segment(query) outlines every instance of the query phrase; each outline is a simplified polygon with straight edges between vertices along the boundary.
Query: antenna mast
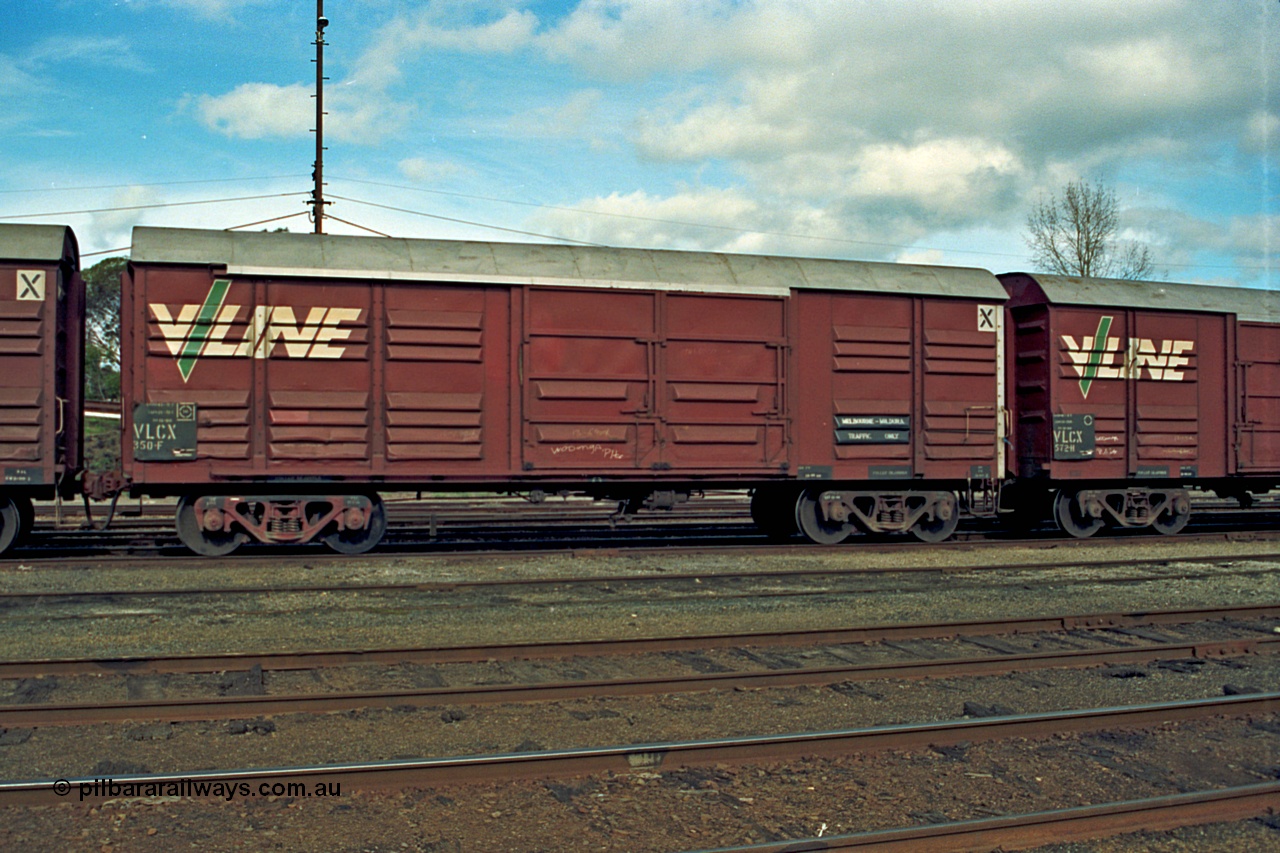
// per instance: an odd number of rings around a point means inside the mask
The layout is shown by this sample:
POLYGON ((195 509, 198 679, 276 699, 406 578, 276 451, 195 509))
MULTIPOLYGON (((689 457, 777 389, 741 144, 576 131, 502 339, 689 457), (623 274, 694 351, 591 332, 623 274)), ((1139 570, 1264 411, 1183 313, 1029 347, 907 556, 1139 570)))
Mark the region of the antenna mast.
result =
POLYGON ((330 21, 324 16, 323 4, 325 0, 317 0, 317 14, 315 39, 316 55, 316 128, 316 155, 313 168, 314 188, 310 203, 313 209, 314 233, 323 234, 324 206, 329 203, 323 199, 323 153, 325 149, 323 141, 323 119, 324 113, 323 90, 324 72, 323 67, 324 31, 330 21))

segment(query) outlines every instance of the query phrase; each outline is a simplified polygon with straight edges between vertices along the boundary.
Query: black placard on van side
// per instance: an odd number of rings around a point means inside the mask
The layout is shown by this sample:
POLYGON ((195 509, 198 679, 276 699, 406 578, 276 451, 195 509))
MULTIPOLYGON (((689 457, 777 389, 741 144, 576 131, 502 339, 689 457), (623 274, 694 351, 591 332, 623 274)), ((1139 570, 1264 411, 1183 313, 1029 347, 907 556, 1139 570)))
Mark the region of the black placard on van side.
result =
POLYGON ((1064 414, 1054 413, 1053 418, 1053 460, 1082 460, 1095 458, 1095 419, 1093 414, 1064 414))
POLYGON ((197 447, 196 403, 143 403, 135 406, 132 425, 133 459, 141 461, 174 461, 195 459, 197 447))

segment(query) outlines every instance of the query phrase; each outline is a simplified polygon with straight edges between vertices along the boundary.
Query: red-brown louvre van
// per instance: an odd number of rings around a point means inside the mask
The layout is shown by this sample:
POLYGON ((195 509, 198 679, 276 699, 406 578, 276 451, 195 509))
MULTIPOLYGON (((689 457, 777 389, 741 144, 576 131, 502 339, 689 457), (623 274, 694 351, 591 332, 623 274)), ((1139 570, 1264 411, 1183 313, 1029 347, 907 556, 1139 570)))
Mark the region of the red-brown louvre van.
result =
POLYGON ((137 492, 180 495, 179 528, 185 542, 203 553, 224 553, 251 535, 264 541, 307 541, 318 536, 340 551, 373 547, 385 524, 378 489, 571 490, 620 499, 630 507, 671 505, 699 487, 749 487, 758 491, 757 516, 769 529, 833 541, 861 527, 948 536, 965 500, 994 511, 994 491, 1003 470, 1002 288, 984 271, 772 257, 607 248, 137 228, 123 302, 125 466, 137 492))
POLYGON ((46 225, 0 225, 0 552, 4 551, 31 527, 31 500, 73 496, 80 491, 82 420, 84 288, 80 276, 76 238, 69 227, 46 225))
POLYGON ((973 514, 994 514, 1007 459, 1003 315, 995 278, 983 270, 882 264, 861 264, 831 274, 843 280, 840 287, 797 286, 792 295, 793 413, 798 478, 814 485, 799 494, 795 517, 804 533, 816 541, 841 541, 854 529, 878 531, 908 529, 925 541, 945 539, 954 531, 961 509, 973 514))
POLYGON ((1280 298, 1272 291, 1009 273, 1000 277, 1010 296, 1007 308, 1014 337, 1013 381, 1015 385, 1018 490, 1022 504, 1047 506, 1064 531, 1086 537, 1108 524, 1127 527, 1151 526, 1167 534, 1183 529, 1191 512, 1187 488, 1198 487, 1241 498, 1273 488, 1280 479, 1280 298))

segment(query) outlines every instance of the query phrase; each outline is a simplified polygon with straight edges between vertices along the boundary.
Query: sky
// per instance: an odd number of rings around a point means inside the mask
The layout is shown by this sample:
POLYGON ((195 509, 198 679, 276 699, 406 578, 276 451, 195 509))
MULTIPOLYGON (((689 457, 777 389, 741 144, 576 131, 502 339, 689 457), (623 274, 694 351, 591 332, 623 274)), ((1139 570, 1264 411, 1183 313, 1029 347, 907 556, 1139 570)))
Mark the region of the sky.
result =
MULTIPOLYGON (((507 0, 325 0, 325 232, 405 237, 560 242, 976 266, 999 272, 1032 269, 1025 233, 1030 209, 1076 179, 1109 185, 1119 200, 1122 237, 1148 245, 1161 280, 1280 288, 1280 0, 507 0)), ((315 1, 311 0, 23 0, 7 3, 0 33, 0 221, 71 224, 86 263, 127 251, 133 225, 314 229, 307 215, 315 156, 315 1)))

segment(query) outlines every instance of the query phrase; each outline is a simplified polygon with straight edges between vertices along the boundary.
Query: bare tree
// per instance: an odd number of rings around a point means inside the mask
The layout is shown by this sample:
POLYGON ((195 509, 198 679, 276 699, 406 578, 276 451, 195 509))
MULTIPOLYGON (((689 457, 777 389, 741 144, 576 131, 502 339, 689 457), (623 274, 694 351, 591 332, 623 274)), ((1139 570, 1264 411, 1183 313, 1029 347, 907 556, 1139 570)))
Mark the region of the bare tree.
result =
POLYGON ((1137 242, 1118 239, 1119 226, 1118 203, 1115 191, 1109 187, 1080 180, 1069 183, 1060 196, 1042 198, 1028 216, 1026 243, 1032 251, 1035 265, 1050 272, 1066 275, 1138 279, 1151 277, 1155 271, 1149 248, 1137 242))

